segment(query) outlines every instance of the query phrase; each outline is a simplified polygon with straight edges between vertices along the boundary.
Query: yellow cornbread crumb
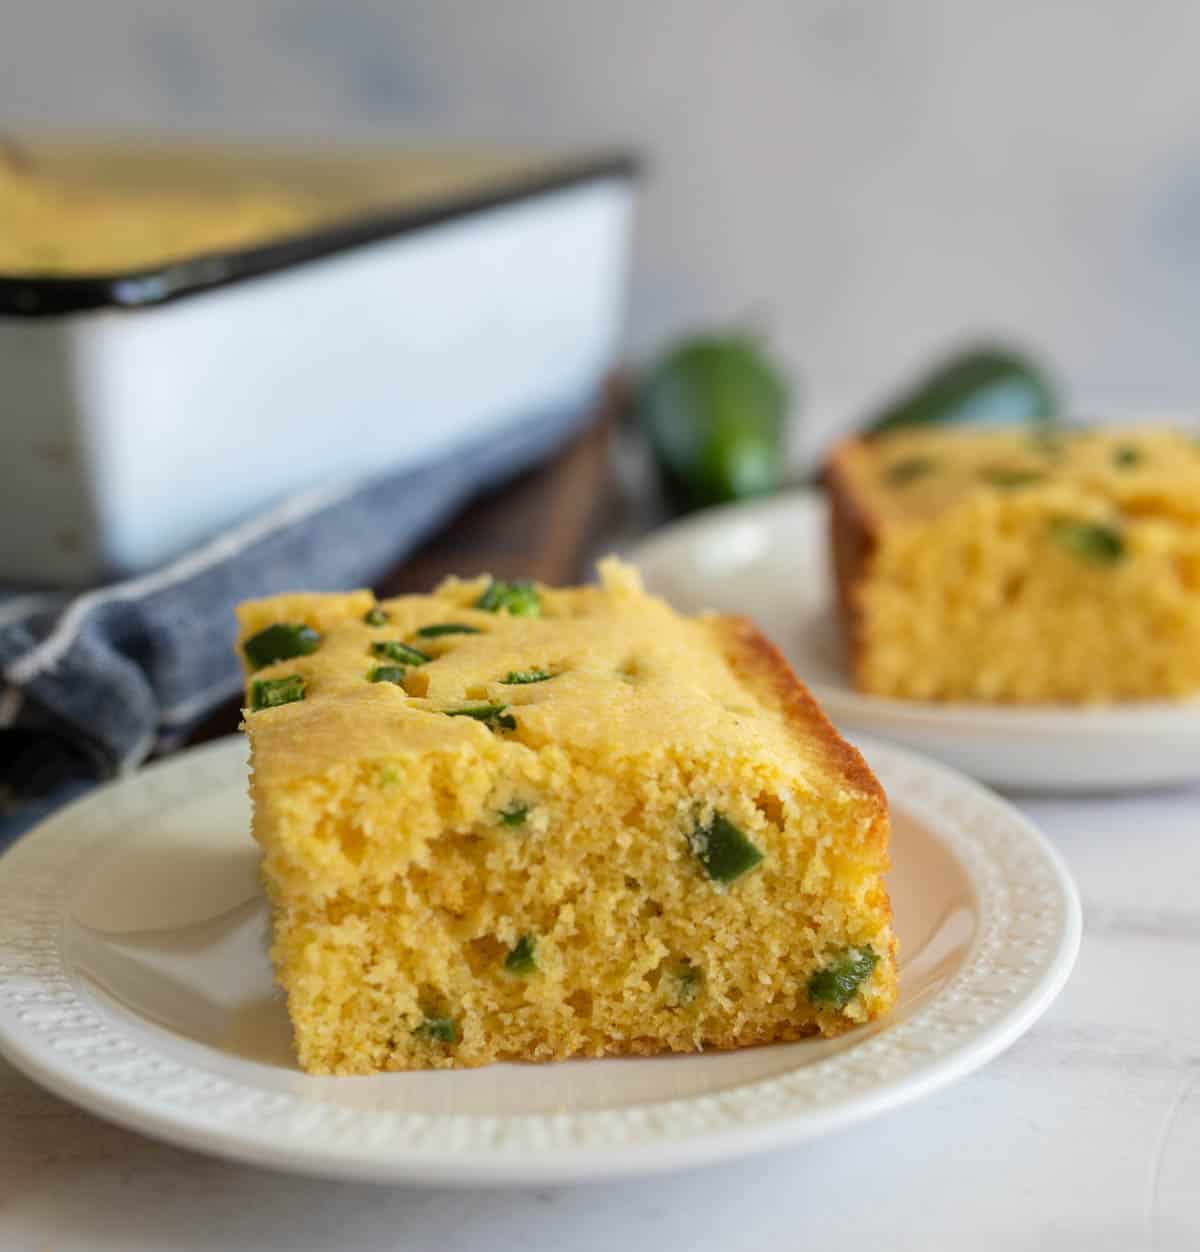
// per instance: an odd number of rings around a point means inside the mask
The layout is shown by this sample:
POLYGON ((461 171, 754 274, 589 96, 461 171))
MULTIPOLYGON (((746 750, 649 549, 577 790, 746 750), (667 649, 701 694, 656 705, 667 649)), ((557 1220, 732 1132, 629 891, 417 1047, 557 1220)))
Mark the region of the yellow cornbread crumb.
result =
POLYGON ((71 275, 104 274, 161 265, 207 252, 257 246, 311 229, 329 211, 311 196, 264 184, 238 188, 220 187, 207 192, 175 190, 166 185, 124 190, 99 182, 92 184, 65 181, 45 174, 35 165, 28 170, 15 168, 0 157, 0 273, 71 275))
POLYGON ((911 699, 1081 703, 1189 695, 1200 690, 1200 445, 1194 436, 1166 428, 914 431, 840 445, 830 468, 835 566, 857 687, 879 695, 911 699))
POLYGON ((351 1073, 741 1046, 842 1031, 888 1010, 896 996, 895 944, 886 889, 888 822, 885 795, 857 752, 841 740, 774 648, 745 620, 723 617, 686 619, 643 591, 635 571, 610 560, 597 587, 526 589, 514 612, 486 610, 490 580, 448 581, 431 594, 376 602, 369 593, 279 596, 240 606, 240 644, 262 661, 269 627, 307 628, 296 654, 253 670, 245 724, 251 742, 254 827, 274 916, 273 960, 286 995, 300 1064, 312 1073, 351 1073), (304 698, 252 711, 271 691, 300 692, 304 698))

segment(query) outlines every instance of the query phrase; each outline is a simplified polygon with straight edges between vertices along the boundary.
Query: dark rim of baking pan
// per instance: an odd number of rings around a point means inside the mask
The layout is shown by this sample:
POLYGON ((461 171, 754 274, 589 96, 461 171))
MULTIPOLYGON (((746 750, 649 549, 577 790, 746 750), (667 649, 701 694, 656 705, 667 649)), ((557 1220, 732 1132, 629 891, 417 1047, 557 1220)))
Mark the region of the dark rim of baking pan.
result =
POLYGON ((595 181, 636 178, 640 168, 638 159, 629 153, 612 153, 574 162, 558 163, 551 168, 411 210, 384 211, 349 219, 305 233, 242 249, 203 253, 149 269, 110 274, 67 277, 0 275, 0 314, 28 317, 54 316, 105 308, 135 309, 158 305, 309 262, 381 240, 404 235, 484 211, 595 181))

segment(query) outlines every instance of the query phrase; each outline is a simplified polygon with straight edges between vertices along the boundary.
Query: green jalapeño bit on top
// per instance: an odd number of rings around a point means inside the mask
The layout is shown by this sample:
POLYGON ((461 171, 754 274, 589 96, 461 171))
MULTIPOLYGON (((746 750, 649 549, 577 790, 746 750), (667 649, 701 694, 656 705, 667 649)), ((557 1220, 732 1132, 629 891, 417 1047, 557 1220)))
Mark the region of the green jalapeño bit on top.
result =
POLYGON ((527 580, 505 581, 493 579, 475 604, 477 608, 491 612, 507 611, 511 616, 530 617, 538 617, 542 614, 539 594, 533 583, 527 580))
POLYGON ((370 683, 388 683, 396 685, 402 685, 406 674, 405 668, 401 666, 387 665, 375 667, 368 676, 370 683))
POLYGON ((738 828, 720 813, 715 813, 708 826, 697 826, 688 837, 689 846, 710 879, 721 884, 728 885, 756 867, 764 858, 763 852, 738 828))
POLYGON ((1000 489, 1016 489, 1045 482, 1045 474, 1037 470, 999 465, 982 467, 978 472, 980 478, 989 484, 1000 489))
POLYGON ((316 631, 301 623, 281 623, 270 626, 246 639, 243 645, 243 653, 254 670, 261 669, 278 661, 310 654, 317 649, 322 639, 316 631))
POLYGON ((523 825, 529 812, 527 806, 520 804, 514 804, 508 808, 497 811, 498 820, 500 824, 510 827, 517 827, 523 825))
POLYGON ((485 724, 494 729, 514 730, 517 725, 515 718, 507 712, 507 706, 502 704, 476 704, 454 709, 442 710, 450 717, 467 717, 485 724))
POLYGON ((896 461, 886 468, 885 475, 887 482, 894 486, 903 486, 933 472, 937 464, 932 458, 921 456, 913 456, 896 461))
POLYGON ((251 684, 250 699, 252 712, 303 700, 305 696, 305 681, 301 675, 291 675, 286 677, 256 680, 251 684))
POLYGON ((389 616, 381 607, 375 606, 368 611, 364 616, 363 621, 368 625, 374 627, 385 625, 389 620, 389 616))
POLYGON ((531 684, 545 681, 553 677, 552 673, 539 669, 529 669, 531 670, 510 671, 506 678, 502 681, 503 685, 520 685, 531 684))
POLYGON ((432 659, 429 655, 410 645, 399 641, 382 641, 371 644, 371 653, 378 657, 410 665, 420 665, 428 662, 432 659))
POLYGON ((1050 460, 1061 460, 1066 450, 1066 433, 1059 424, 1047 422, 1034 429, 1028 436, 1030 445, 1035 452, 1050 460))
POLYGON ((467 624, 457 623, 435 623, 418 628, 415 633, 418 637, 433 638, 456 634, 477 634, 481 633, 478 628, 467 624))
POLYGON ((870 946, 849 948, 840 954, 830 966, 812 975, 807 984, 807 996, 813 1004, 843 1009, 857 992, 862 982, 870 976, 879 960, 878 956, 870 946))

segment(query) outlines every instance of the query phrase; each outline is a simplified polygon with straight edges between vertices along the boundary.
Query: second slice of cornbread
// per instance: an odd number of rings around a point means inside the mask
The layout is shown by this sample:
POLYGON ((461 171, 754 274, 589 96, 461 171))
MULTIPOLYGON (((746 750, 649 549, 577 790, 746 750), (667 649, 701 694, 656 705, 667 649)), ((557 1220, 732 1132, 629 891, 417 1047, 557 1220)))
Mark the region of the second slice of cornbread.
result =
POLYGON ((290 702, 248 711, 255 827, 274 916, 273 958, 287 997, 299 1060, 309 1071, 344 1073, 731 1047, 838 1032, 886 1011, 896 996, 895 948, 886 890, 888 819, 884 794, 857 752, 841 740, 774 648, 744 619, 685 619, 643 592, 633 570, 606 562, 601 587, 524 589, 498 609, 488 580, 446 583, 433 594, 375 603, 370 594, 280 596, 242 606, 242 641, 261 663, 270 654, 271 628, 304 629, 293 655, 253 670, 250 704, 277 697, 290 702))
POLYGON ((918 430, 840 444, 830 464, 834 558, 854 681, 863 691, 896 698, 1021 703, 1073 703, 1181 697, 1200 692, 1200 444, 1194 436, 1164 427, 1122 429, 918 430))

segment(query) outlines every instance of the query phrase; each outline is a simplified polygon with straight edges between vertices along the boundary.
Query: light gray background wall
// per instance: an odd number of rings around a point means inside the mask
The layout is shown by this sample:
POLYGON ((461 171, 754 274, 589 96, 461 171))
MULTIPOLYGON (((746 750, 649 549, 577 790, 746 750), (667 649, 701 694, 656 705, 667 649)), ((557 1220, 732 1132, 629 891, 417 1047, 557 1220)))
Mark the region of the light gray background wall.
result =
POLYGON ((678 0, 441 0, 435 4, 344 0, 38 0, 0 0, 0 116, 9 126, 86 124, 242 134, 425 136, 563 144, 633 143, 650 155, 630 331, 635 353, 686 324, 750 318, 766 325, 802 385, 806 410, 836 421, 966 333, 991 331, 1044 348, 1070 381, 1076 409, 1193 408, 1200 399, 1200 5, 1191 0, 678 0))

